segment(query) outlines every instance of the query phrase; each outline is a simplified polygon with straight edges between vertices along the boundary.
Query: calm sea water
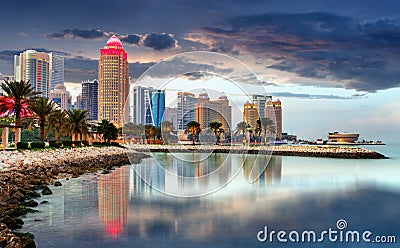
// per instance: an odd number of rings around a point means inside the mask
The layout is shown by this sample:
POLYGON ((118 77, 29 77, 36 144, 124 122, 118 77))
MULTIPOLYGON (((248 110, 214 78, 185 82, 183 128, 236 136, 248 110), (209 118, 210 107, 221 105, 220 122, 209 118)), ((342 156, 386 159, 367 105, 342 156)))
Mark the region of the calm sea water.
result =
MULTIPOLYGON (((226 154, 214 154, 197 163, 176 162, 172 154, 156 154, 155 158, 143 161, 148 181, 153 187, 143 182, 132 166, 126 166, 119 168, 107 175, 87 175, 76 179, 62 180, 63 187, 51 187, 55 194, 40 198, 50 202, 37 208, 41 212, 30 214, 24 219, 25 225, 21 231, 28 231, 34 234, 38 247, 281 247, 398 247, 400 242, 400 146, 396 145, 371 147, 392 158, 387 160, 355 160, 295 157, 273 157, 259 179, 253 184, 248 183, 249 164, 258 163, 261 169, 265 160, 261 159, 257 160, 251 155, 246 158, 241 155, 235 155, 227 160, 226 154), (295 231, 299 233, 309 230, 318 233, 330 229, 337 230, 337 222, 341 219, 347 221, 347 230, 362 232, 368 230, 372 232, 372 237, 379 235, 396 235, 396 244, 388 244, 344 242, 330 242, 326 236, 323 243, 298 243, 294 242, 282 243, 275 239, 262 243, 257 240, 257 234, 267 226, 269 231, 295 231), (244 161, 245 165, 228 185, 215 193, 203 197, 187 198, 174 197, 159 192, 153 188, 169 191, 199 189, 206 187, 214 188, 229 181, 241 167, 244 161), (162 173, 155 161, 159 162, 169 171, 187 176, 200 176, 215 171, 223 160, 228 166, 214 177, 190 183, 173 179, 162 173)), ((201 155, 180 154, 180 158, 192 159, 201 155)))

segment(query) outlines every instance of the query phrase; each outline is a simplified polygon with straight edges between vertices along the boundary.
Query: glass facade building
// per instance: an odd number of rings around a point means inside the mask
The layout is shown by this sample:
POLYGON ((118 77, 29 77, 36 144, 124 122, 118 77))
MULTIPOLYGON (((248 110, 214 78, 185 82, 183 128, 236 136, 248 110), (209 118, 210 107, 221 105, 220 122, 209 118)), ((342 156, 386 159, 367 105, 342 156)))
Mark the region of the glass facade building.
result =
POLYGON ((162 122, 165 110, 165 90, 157 90, 153 92, 152 93, 151 105, 152 121, 154 126, 159 127, 161 126, 161 122, 162 122))

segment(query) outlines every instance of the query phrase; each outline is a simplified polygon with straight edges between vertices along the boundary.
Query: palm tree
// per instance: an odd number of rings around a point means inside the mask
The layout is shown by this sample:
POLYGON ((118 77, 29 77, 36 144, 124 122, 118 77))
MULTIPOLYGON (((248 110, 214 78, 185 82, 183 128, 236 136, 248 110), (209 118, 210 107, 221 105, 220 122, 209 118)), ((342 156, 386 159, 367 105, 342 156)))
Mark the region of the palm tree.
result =
POLYGON ((49 124, 50 130, 54 131, 57 142, 61 141, 60 140, 61 135, 66 132, 65 128, 66 126, 65 124, 67 116, 66 117, 66 112, 60 109, 55 109, 57 110, 53 111, 49 117, 49 124))
MULTIPOLYGON (((21 117, 25 116, 30 114, 28 108, 29 104, 29 100, 35 98, 40 92, 34 92, 30 83, 28 79, 28 81, 20 80, 22 81, 9 81, 5 80, 1 85, 1 89, 3 90, 4 97, 0 99, 0 113, 10 115, 15 115, 15 124, 18 128, 21 124, 21 117)), ((21 129, 17 128, 16 135, 16 143, 20 141, 20 130, 21 129)))
POLYGON ((186 133, 190 133, 192 137, 193 146, 195 143, 195 136, 201 132, 200 123, 199 123, 195 121, 192 121, 187 124, 187 129, 185 131, 186 133))
POLYGON ((144 125, 140 123, 141 124, 137 124, 135 128, 135 133, 137 133, 137 134, 140 138, 140 143, 143 144, 144 142, 143 136, 145 135, 145 125, 144 125))
POLYGON ((155 140, 156 134, 156 130, 154 126, 150 125, 146 125, 145 128, 145 134, 149 144, 150 142, 150 138, 154 138, 152 139, 155 140))
POLYGON ((166 144, 168 144, 170 139, 171 133, 173 130, 173 123, 172 123, 169 121, 165 121, 161 122, 161 129, 162 135, 166 144))
POLYGON ((264 145, 266 144, 267 134, 269 134, 274 135, 275 131, 275 125, 274 121, 270 118, 266 117, 264 117, 260 119, 260 123, 263 134, 263 138, 264 145))
POLYGON ((101 133, 106 142, 110 143, 111 140, 113 140, 117 139, 118 135, 118 130, 114 124, 105 119, 103 119, 99 124, 97 128, 98 132, 101 133))
POLYGON ((43 97, 39 97, 31 101, 30 104, 29 108, 34 114, 34 118, 38 120, 39 121, 40 133, 40 141, 44 141, 45 125, 47 120, 56 107, 55 103, 53 101, 49 101, 48 99, 43 97))
POLYGON ((220 135, 222 124, 222 123, 216 121, 214 122, 209 123, 209 126, 212 131, 213 131, 216 138, 216 144, 218 145, 220 142, 220 135))
POLYGON ((237 125, 235 133, 238 134, 236 133, 241 133, 242 135, 243 142, 245 139, 246 141, 246 134, 248 130, 250 127, 251 126, 247 123, 243 121, 241 123, 240 121, 237 125))
POLYGON ((70 110, 66 111, 66 115, 67 117, 66 122, 66 126, 71 133, 72 137, 72 141, 75 141, 77 137, 81 142, 83 135, 87 134, 88 130, 87 121, 87 111, 83 110, 75 109, 74 110, 70 110))

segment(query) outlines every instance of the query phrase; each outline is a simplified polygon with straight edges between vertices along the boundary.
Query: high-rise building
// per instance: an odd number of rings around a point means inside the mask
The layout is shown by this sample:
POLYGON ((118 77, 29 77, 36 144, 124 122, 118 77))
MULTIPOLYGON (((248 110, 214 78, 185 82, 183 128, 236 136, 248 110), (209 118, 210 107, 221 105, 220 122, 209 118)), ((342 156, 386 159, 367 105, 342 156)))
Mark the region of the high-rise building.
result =
POLYGON ((187 128, 187 124, 191 121, 195 121, 194 113, 195 105, 197 101, 197 99, 194 94, 186 92, 178 92, 177 95, 177 116, 178 130, 184 130, 187 128))
POLYGON ((60 84, 64 84, 64 56, 62 53, 52 52, 50 54, 49 52, 50 65, 49 69, 50 73, 50 90, 54 89, 56 85, 60 84))
POLYGON ((257 126, 257 120, 261 119, 256 105, 257 104, 251 103, 247 101, 244 105, 243 120, 245 122, 248 124, 249 124, 251 130, 255 131, 255 130, 257 126))
POLYGON ((229 101, 226 96, 220 96, 216 101, 211 101, 207 93, 200 93, 197 102, 195 106, 195 121, 199 122, 201 129, 205 130, 210 128, 209 125, 212 122, 220 122, 225 133, 229 133, 231 126, 231 106, 229 106, 229 101))
POLYGON ((176 131, 178 130, 177 115, 177 108, 165 107, 164 115, 163 117, 163 121, 167 121, 171 123, 172 123, 172 127, 174 131, 176 131))
POLYGON ((132 118, 132 122, 135 124, 147 124, 151 125, 152 121, 151 114, 151 100, 152 92, 155 90, 151 87, 149 88, 141 86, 134 86, 132 90, 132 99, 130 99, 132 102, 132 112, 131 110, 132 118))
POLYGON ((14 75, 16 81, 25 80, 25 81, 29 80, 31 84, 34 91, 41 92, 41 96, 48 97, 50 90, 50 59, 49 54, 42 52, 38 52, 34 50, 26 50, 24 52, 14 56, 14 75))
POLYGON ((101 56, 100 56, 98 68, 99 87, 98 98, 98 120, 106 119, 113 123, 118 127, 120 127, 129 121, 129 107, 124 105, 128 102, 129 90, 129 66, 127 58, 127 54, 123 48, 121 41, 114 35, 109 38, 104 48, 100 49, 101 56))
POLYGON ((82 94, 78 94, 76 102, 74 108, 77 109, 84 110, 84 106, 82 96, 82 94))
POLYGON ((71 109, 71 104, 72 98, 70 92, 66 90, 66 87, 62 84, 57 84, 54 89, 50 91, 49 95, 49 99, 54 101, 60 108, 64 110, 68 110, 71 109))
POLYGON ((157 90, 152 92, 151 104, 152 124, 157 127, 160 127, 162 122, 165 109, 165 90, 157 90))
POLYGON ((88 119, 90 120, 97 121, 98 119, 98 80, 87 80, 82 82, 82 104, 83 110, 86 110, 88 114, 88 119))
POLYGON ((261 118, 265 116, 265 111, 264 113, 265 107, 265 105, 267 101, 272 101, 272 96, 264 95, 252 95, 252 103, 254 103, 255 104, 261 118))
POLYGON ((265 117, 268 118, 273 119, 271 120, 275 121, 276 129, 276 139, 282 140, 282 113, 281 102, 278 98, 276 101, 267 101, 265 108, 265 117))

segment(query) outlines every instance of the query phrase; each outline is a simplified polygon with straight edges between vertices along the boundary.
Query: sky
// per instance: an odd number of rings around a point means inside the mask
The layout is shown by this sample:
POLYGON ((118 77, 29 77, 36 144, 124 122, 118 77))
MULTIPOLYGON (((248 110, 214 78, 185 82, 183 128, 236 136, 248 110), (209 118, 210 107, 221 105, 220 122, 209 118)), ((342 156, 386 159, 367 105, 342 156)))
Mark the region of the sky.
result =
MULTIPOLYGON (((184 52, 207 51, 223 53, 242 62, 256 74, 267 92, 283 102, 283 130, 310 139, 325 138, 329 131, 359 132, 362 138, 392 142, 400 142, 400 89, 400 2, 395 0, 378 1, 370 0, 345 0, 325 1, 303 0, 221 1, 140 0, 120 1, 116 3, 101 0, 76 1, 52 1, 48 0, 26 1, 2 1, 2 14, 0 48, 0 74, 13 75, 13 55, 30 48, 40 51, 57 51, 65 53, 65 79, 67 88, 75 97, 80 90, 80 81, 97 78, 97 61, 99 57, 99 49, 103 47, 110 36, 114 34, 120 38, 128 55, 130 74, 134 81, 151 66, 160 61, 184 52)), ((227 75, 236 69, 227 63, 223 64, 216 61, 200 61, 201 68, 227 75)), ((237 82, 244 84, 255 84, 244 77, 238 77, 237 82)))

